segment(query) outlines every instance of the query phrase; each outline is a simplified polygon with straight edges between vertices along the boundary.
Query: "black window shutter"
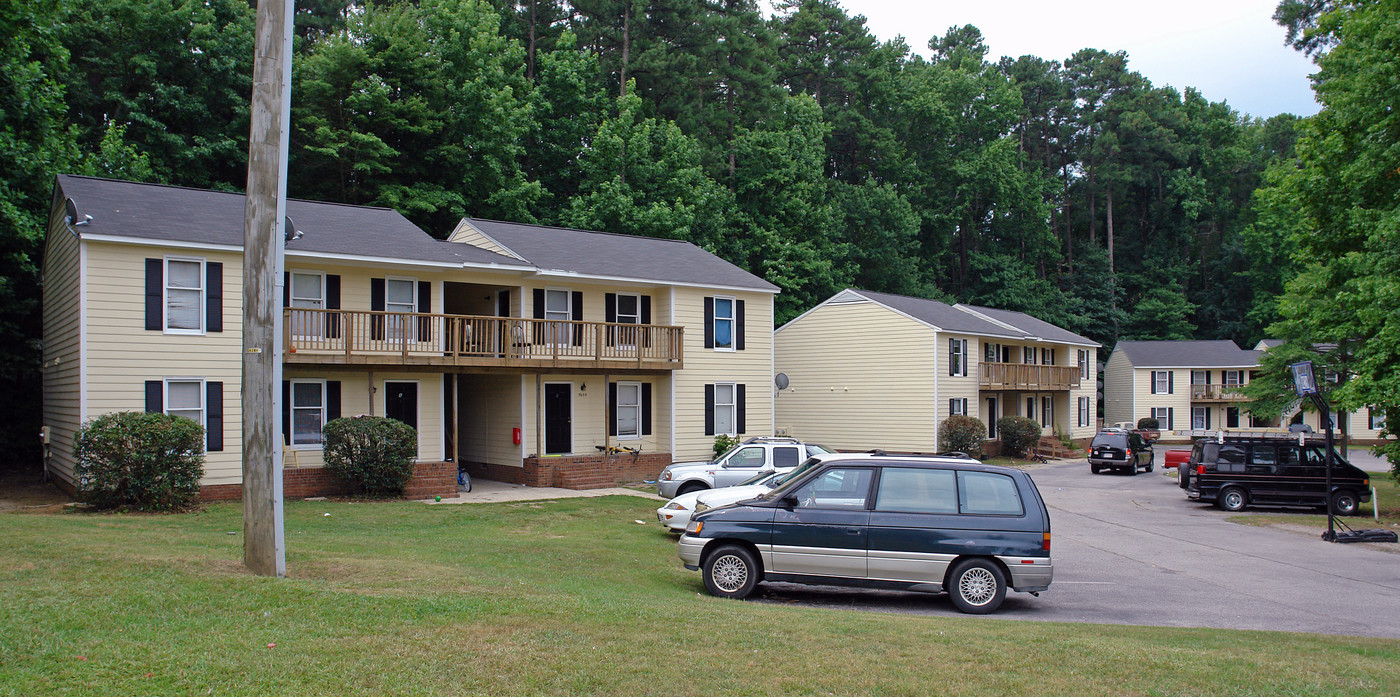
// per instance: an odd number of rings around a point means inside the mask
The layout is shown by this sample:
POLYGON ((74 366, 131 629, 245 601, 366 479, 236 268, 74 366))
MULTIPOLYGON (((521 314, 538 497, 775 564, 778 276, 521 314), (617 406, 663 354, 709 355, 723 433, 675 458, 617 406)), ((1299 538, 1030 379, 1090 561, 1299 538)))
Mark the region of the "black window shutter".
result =
POLYGON ((1211 429, 1211 410, 1208 406, 1205 410, 1205 427, 1207 430, 1211 429))
MULTIPOLYGON (((418 302, 417 311, 424 314, 431 313, 432 284, 428 281, 418 281, 418 302)), ((432 339, 432 317, 419 317, 417 340, 423 341, 432 339)))
MULTIPOLYGON (((1205 371, 1205 384, 1208 385, 1212 384, 1211 381, 1212 371, 1205 371)), ((1224 380, 1223 373, 1222 375, 1222 383, 1224 380)))
POLYGON ((163 381, 159 380, 150 380, 145 382, 145 411, 149 413, 163 413, 163 381))
POLYGON ((290 307, 290 293, 291 289, 290 276, 290 271, 284 273, 284 282, 282 294, 282 306, 285 308, 290 307))
POLYGON ((651 298, 648 294, 641 296, 641 310, 640 323, 646 325, 651 324, 651 298))
POLYGON ((285 445, 290 445, 291 441, 290 437, 291 433, 291 384, 289 380, 282 380, 282 424, 281 428, 285 445))
POLYGON ((206 433, 207 451, 212 452, 222 451, 224 447, 224 423, 223 382, 206 382, 206 433))
POLYGON ((617 436, 617 406, 618 384, 611 381, 608 385, 608 432, 610 436, 617 436))
MULTIPOLYGON (((341 279, 339 275, 327 274, 326 279, 326 290, 325 307, 329 310, 340 310, 341 279)), ((326 323, 327 338, 340 338, 340 315, 336 313, 328 313, 326 323)))
POLYGON ((206 278, 206 332, 223 332, 223 264, 219 262, 207 262, 205 266, 206 278))
MULTIPOLYGON (((581 321, 584 319, 583 306, 583 294, 579 291, 572 291, 572 306, 571 319, 575 321, 581 321)), ((570 330, 572 333, 572 344, 575 346, 582 346, 583 342, 583 328, 579 325, 570 325, 570 330)))
MULTIPOLYGON (((545 316, 545 290, 536 288, 533 292, 533 314, 535 319, 542 320, 545 316)), ((537 344, 543 343, 544 331, 544 325, 541 321, 534 323, 534 335, 533 342, 537 344)))
POLYGON ((641 431, 642 435, 651 435, 652 431, 652 416, 651 412, 652 404, 652 387, 651 383, 642 383, 641 387, 642 393, 642 405, 641 407, 642 417, 641 431))
POLYGON ((956 414, 956 408, 957 398, 950 398, 949 403, 949 416, 956 414))
MULTIPOLYGON (((714 297, 704 297, 704 348, 710 349, 714 348, 714 297)), ((712 432, 706 434, 712 436, 712 432)))
POLYGON ((742 434, 747 432, 746 425, 746 384, 738 384, 736 387, 736 434, 742 434))
POLYGON ((1174 430, 1174 408, 1170 407, 1167 410, 1167 419, 1166 430, 1174 430))
POLYGON ((326 418, 327 422, 341 417, 341 381, 326 381, 326 387, 325 402, 326 418))
MULTIPOLYGON (((386 307, 386 278, 371 278, 371 311, 382 312, 386 307)), ((377 315, 372 317, 371 324, 371 339, 377 341, 383 340, 385 336, 385 322, 383 316, 377 315)))
POLYGON ((745 350, 745 304, 743 300, 737 300, 735 304, 735 340, 736 350, 745 350))
POLYGON ((1156 376, 1158 371, 1152 371, 1150 374, 1150 394, 1157 394, 1157 387, 1156 376))
MULTIPOLYGON (((617 295, 614 293, 605 293, 605 322, 609 323, 613 323, 617 322, 617 314, 616 310, 617 302, 617 295)), ((606 344, 609 348, 616 345, 616 327, 608 327, 606 334, 606 344)))
POLYGON ((705 431, 705 435, 715 435, 714 415, 715 405, 715 386, 712 384, 705 384, 705 408, 704 413, 705 431))
POLYGON ((146 258, 145 263, 145 330, 163 331, 163 288, 164 284, 163 275, 163 259, 155 258, 146 258))
POLYGON ((1174 394, 1174 371, 1167 371, 1168 379, 1168 389, 1167 394, 1174 394))

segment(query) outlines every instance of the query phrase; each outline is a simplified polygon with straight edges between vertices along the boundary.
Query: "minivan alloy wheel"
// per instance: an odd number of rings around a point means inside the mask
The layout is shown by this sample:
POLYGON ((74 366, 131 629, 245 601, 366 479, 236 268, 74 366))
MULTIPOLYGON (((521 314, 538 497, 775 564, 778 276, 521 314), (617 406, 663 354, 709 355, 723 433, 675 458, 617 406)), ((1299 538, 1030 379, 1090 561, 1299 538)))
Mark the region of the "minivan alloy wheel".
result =
POLYGON ((727 555, 716 559, 712 572, 716 585, 728 592, 734 592, 743 586, 747 581, 749 575, 747 567, 741 559, 733 555, 727 555))

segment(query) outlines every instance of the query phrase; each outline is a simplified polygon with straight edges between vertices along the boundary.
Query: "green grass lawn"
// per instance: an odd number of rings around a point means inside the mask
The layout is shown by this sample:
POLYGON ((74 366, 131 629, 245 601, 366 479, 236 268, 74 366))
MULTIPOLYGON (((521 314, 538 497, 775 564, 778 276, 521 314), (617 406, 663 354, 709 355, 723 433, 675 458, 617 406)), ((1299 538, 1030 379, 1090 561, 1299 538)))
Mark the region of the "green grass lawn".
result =
POLYGON ((655 502, 626 497, 440 507, 409 503, 290 502, 286 508, 288 579, 251 577, 241 566, 241 507, 226 503, 189 515, 0 514, 0 692, 4 695, 909 695, 1380 695, 1400 691, 1400 643, 1389 640, 1239 631, 1039 623, 949 614, 917 617, 719 600, 704 594, 698 575, 679 566, 674 539, 649 520, 655 502))
MULTIPOLYGON (((1400 485, 1388 474, 1372 473, 1370 482, 1375 491, 1374 501, 1361 504, 1357 516, 1339 518, 1352 528, 1400 528, 1400 485)), ((1312 526, 1324 531, 1327 527, 1326 513, 1285 512, 1278 509, 1265 508, 1251 514, 1232 517, 1233 521, 1253 525, 1268 525, 1279 523, 1312 526)))

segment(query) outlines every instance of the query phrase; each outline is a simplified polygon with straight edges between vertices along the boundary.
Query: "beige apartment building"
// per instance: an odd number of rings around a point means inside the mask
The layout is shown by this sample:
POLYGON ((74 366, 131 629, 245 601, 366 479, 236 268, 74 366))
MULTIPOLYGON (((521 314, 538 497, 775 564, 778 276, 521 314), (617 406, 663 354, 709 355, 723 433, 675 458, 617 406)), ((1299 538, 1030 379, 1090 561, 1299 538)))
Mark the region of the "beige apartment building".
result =
POLYGON ((937 452, 940 423, 955 413, 979 418, 987 425, 991 450, 997 446, 996 419, 1010 415, 1026 416, 1041 423, 1043 435, 1083 441, 1092 437, 1097 425, 1095 342, 1022 313, 847 288, 775 331, 775 368, 787 378, 787 387, 776 392, 777 429, 842 450, 881 449, 904 452, 937 452))
MULTIPOLYGON (((533 485, 610 486, 616 481, 654 477, 671 460, 709 458, 715 434, 768 435, 773 429, 773 285, 687 242, 464 218, 447 241, 434 239, 393 210, 292 200, 286 212, 300 236, 285 243, 282 416, 287 496, 323 488, 320 427, 336 417, 367 414, 395 417, 418 429, 420 464, 461 463, 476 476, 533 485), (624 446, 640 452, 607 453, 606 446, 624 446)), ((238 496, 241 483, 241 296, 244 195, 62 174, 57 179, 45 254, 44 331, 44 423, 52 434, 48 473, 69 487, 73 485, 72 437, 80 425, 103 413, 127 410, 165 411, 195 418, 208 430, 204 493, 209 498, 238 496)))

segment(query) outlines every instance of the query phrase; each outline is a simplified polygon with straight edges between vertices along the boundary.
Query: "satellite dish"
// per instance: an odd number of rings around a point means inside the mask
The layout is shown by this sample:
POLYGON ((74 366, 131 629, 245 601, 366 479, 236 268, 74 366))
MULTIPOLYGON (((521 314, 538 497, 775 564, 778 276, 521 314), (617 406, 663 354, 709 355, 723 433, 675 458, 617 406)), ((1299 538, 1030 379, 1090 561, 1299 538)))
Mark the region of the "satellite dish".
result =
POLYGON ((790 383, 788 376, 784 373, 778 373, 775 377, 775 384, 779 390, 786 389, 790 383))
POLYGON ((73 227, 85 225, 91 222, 93 218, 89 215, 84 216, 80 221, 75 201, 71 197, 67 197, 64 201, 65 212, 66 216, 66 222, 73 227))
POLYGON ((284 219, 284 239, 288 242, 300 239, 304 233, 296 228, 293 220, 288 215, 284 219))

